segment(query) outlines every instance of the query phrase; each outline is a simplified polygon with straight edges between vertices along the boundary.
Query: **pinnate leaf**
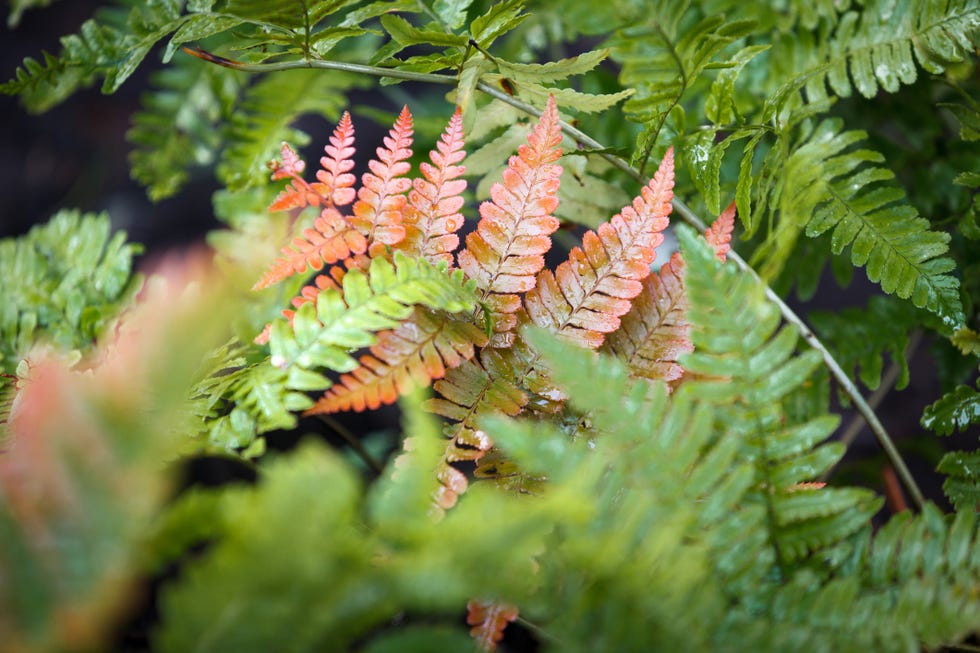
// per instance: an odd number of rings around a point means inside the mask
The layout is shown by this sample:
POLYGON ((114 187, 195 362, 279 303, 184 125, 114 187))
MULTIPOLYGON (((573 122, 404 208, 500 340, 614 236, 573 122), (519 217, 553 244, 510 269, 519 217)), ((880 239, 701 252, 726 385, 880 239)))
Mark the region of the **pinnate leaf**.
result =
POLYGON ((544 266, 543 254, 551 248, 551 234, 559 227, 559 221, 552 215, 558 204, 557 194, 562 168, 554 162, 560 158, 561 133, 555 100, 551 98, 539 121, 528 136, 527 143, 520 146, 517 155, 511 157, 502 181, 491 188, 491 200, 480 205, 481 218, 476 230, 467 236, 465 249, 459 253, 459 265, 470 279, 475 280, 482 294, 481 299, 489 303, 495 330, 493 344, 505 346, 513 341, 513 330, 517 323, 516 312, 520 306, 519 293, 526 292, 535 286, 535 276, 544 266))
POLYGON ((459 246, 459 238, 455 233, 462 225, 464 220, 460 211, 464 202, 461 194, 466 188, 466 181, 458 178, 464 174, 465 168, 459 164, 465 157, 461 111, 457 109, 446 128, 434 151, 430 152, 431 164, 423 162, 419 167, 423 177, 414 179, 403 214, 405 238, 395 247, 410 254, 422 256, 433 262, 441 260, 452 263, 452 254, 459 246))

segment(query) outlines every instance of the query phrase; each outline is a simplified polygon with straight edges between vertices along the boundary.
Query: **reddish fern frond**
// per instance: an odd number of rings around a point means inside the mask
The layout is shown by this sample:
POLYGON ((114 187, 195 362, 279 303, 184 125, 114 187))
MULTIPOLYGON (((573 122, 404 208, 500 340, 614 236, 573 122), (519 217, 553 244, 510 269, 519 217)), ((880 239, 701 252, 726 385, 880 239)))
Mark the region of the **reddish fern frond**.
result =
MULTIPOLYGON (((643 292, 636 298, 630 311, 623 317, 620 329, 610 334, 604 346, 605 350, 618 356, 626 362, 635 375, 655 380, 674 382, 682 378, 684 371, 678 363, 679 357, 694 350, 690 335, 690 324, 687 319, 688 300, 684 286, 685 264, 680 254, 675 252, 669 261, 662 266, 658 275, 650 275, 643 283, 643 292)), ((705 232, 705 238, 713 247, 719 260, 724 261, 729 250, 736 206, 732 203, 705 232)))
POLYGON ((371 354, 360 357, 361 366, 340 379, 308 412, 313 413, 332 413, 351 410, 359 412, 395 402, 399 396, 415 386, 428 386, 433 379, 441 379, 452 368, 473 357, 476 347, 487 344, 487 335, 474 324, 418 306, 411 316, 395 329, 379 333, 377 342, 370 348, 371 354))
POLYGON ((603 347, 605 351, 616 355, 626 362, 634 374, 646 378, 670 382, 681 378, 683 370, 677 362, 680 356, 693 350, 690 334, 690 325, 686 317, 688 301, 683 282, 684 262, 679 252, 675 252, 667 263, 662 266, 659 275, 651 275, 643 281, 643 291, 634 299, 632 308, 622 319, 620 329, 609 335, 603 347))
POLYGON ((340 207, 349 204, 354 200, 353 184, 356 178, 348 171, 353 167, 354 141, 354 129, 349 113, 345 112, 330 138, 330 144, 325 147, 326 156, 320 159, 322 169, 317 172, 318 182, 308 183, 302 177, 306 164, 286 142, 281 146, 280 160, 270 162, 273 180, 291 178, 291 183, 279 194, 270 207, 271 212, 311 206, 340 207))
POLYGON ((452 253, 459 247, 459 238, 455 233, 462 225, 464 220, 460 210, 464 202, 461 196, 467 185, 466 180, 458 179, 466 170, 463 166, 457 165, 465 156, 461 110, 457 108, 436 147, 430 154, 431 164, 423 162, 419 165, 423 178, 416 178, 408 195, 408 203, 403 212, 403 222, 405 229, 405 238, 398 246, 402 251, 424 257, 434 263, 444 260, 451 265, 453 261, 452 253))
POLYGON ((345 206, 354 201, 356 194, 353 188, 357 178, 349 172, 354 166, 353 156, 355 152, 354 143, 355 132, 349 113, 345 111, 324 149, 326 155, 320 159, 322 169, 317 172, 316 177, 319 181, 310 185, 321 196, 327 198, 336 206, 345 206))
POLYGON ((736 205, 734 200, 718 217, 710 227, 705 231, 705 237, 708 243, 714 248, 717 258, 724 263, 727 259, 727 254, 731 248, 730 244, 734 225, 734 220, 736 212, 736 205))
POLYGON ((575 247, 570 251, 568 260, 559 265, 554 275, 547 269, 539 273, 536 287, 525 295, 525 306, 532 322, 568 336, 586 347, 596 348, 602 344, 606 334, 620 328, 620 318, 630 310, 633 300, 642 290, 642 280, 649 276, 656 248, 663 240, 662 232, 668 225, 674 181, 673 150, 669 148, 654 177, 633 202, 610 220, 585 233, 581 248, 575 247))
POLYGON ((480 207, 481 218, 475 231, 467 236, 465 249, 459 253, 459 264, 470 279, 475 279, 485 301, 489 303, 496 332, 491 344, 495 346, 509 346, 513 341, 513 331, 520 302, 517 293, 525 293, 535 286, 536 275, 544 266, 544 255, 551 247, 551 234, 559 227, 559 220, 552 215, 558 204, 557 195, 562 167, 554 163, 560 158, 561 131, 555 100, 551 97, 537 124, 530 133, 527 140, 510 159, 502 180, 491 187, 491 201, 483 202, 480 207))
POLYGON ((280 159, 269 162, 269 167, 272 172, 271 179, 275 181, 291 177, 291 183, 281 192, 269 207, 269 211, 281 211, 310 206, 319 206, 323 198, 303 179, 302 174, 305 169, 305 163, 288 143, 283 142, 281 146, 280 159))
POLYGON ((252 288, 256 290, 267 287, 292 275, 303 273, 309 268, 316 270, 322 269, 325 264, 331 264, 355 254, 359 254, 367 251, 367 240, 363 235, 350 227, 342 215, 334 208, 326 207, 315 221, 313 227, 304 230, 301 238, 295 238, 291 245, 281 249, 282 256, 276 259, 260 280, 252 288))
POLYGON ((504 603, 486 602, 472 600, 467 603, 467 624, 473 626, 470 631, 481 651, 492 651, 496 649, 497 644, 503 637, 503 631, 509 623, 515 621, 519 614, 518 608, 504 603))
POLYGON ((369 239, 373 250, 397 244, 405 237, 402 214, 406 201, 405 192, 411 187, 411 181, 403 176, 411 169, 407 160, 412 156, 413 126, 411 114, 406 106, 402 110, 393 127, 383 141, 384 146, 376 149, 377 159, 369 161, 369 171, 362 175, 362 184, 357 194, 358 199, 353 208, 354 215, 350 219, 352 225, 369 239))

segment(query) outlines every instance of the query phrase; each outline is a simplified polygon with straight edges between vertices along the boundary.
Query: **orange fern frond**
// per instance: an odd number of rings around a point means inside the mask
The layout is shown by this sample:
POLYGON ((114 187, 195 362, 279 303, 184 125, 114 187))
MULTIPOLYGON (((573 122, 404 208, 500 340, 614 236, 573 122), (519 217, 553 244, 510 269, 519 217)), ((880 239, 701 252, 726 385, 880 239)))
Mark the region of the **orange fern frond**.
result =
MULTIPOLYGON (((680 254, 676 251, 669 261, 662 266, 658 275, 651 275, 644 280, 642 293, 635 298, 631 310, 623 317, 620 329, 610 335, 604 345, 605 350, 616 355, 626 362, 634 374, 648 379, 677 382, 685 375, 678 361, 681 356, 694 350, 690 335, 690 324, 687 319, 688 300, 684 286, 685 264, 680 254)), ((724 262, 730 247, 731 236, 734 225, 735 206, 733 202, 705 232, 705 237, 715 250, 717 258, 724 262)))
POLYGON ((293 183, 280 193, 270 207, 271 212, 313 206, 339 207, 349 204, 354 200, 355 195, 352 187, 356 180, 349 170, 353 168, 354 140, 354 129, 349 113, 345 111, 329 140, 330 144, 324 148, 326 155, 320 159, 322 169, 318 171, 316 176, 319 181, 309 184, 301 177, 306 165, 296 152, 284 142, 281 149, 281 160, 270 162, 273 180, 291 178, 293 183))
POLYGON ((473 626, 470 631, 481 651, 492 651, 496 649, 497 644, 503 637, 503 632, 509 623, 515 621, 519 614, 518 608, 504 603, 486 602, 472 600, 467 603, 467 624, 473 626))
POLYGON ((413 129, 412 116, 406 105, 383 142, 384 146, 376 149, 377 159, 369 161, 369 171, 362 174, 361 187, 357 194, 358 199, 353 208, 354 215, 350 219, 352 226, 366 236, 373 248, 395 245, 405 237, 402 214, 406 201, 405 192, 411 187, 411 181, 403 176, 411 169, 407 161, 412 155, 413 129))
POLYGON ((444 260, 451 265, 453 261, 452 253, 459 247, 459 238, 455 232, 462 226, 464 219, 459 211, 465 201, 461 196, 468 182, 458 178, 466 171, 463 166, 457 165, 465 156, 461 110, 457 108, 436 147, 430 154, 431 164, 423 162, 419 166, 424 179, 416 178, 408 195, 408 203, 403 212, 403 222, 405 229, 405 238, 397 247, 403 251, 424 257, 434 263, 444 260))
POLYGON ((293 275, 305 272, 309 268, 319 271, 326 264, 331 264, 355 254, 364 253, 367 249, 367 239, 360 233, 350 227, 342 215, 334 208, 326 207, 315 221, 313 228, 303 229, 302 238, 295 238, 291 245, 281 249, 282 256, 276 259, 259 281, 252 288, 256 290, 267 287, 293 275))
POLYGON ((399 396, 415 386, 426 386, 434 379, 442 378, 448 370, 473 357, 476 347, 487 344, 487 335, 473 324, 418 306, 410 317, 395 329, 379 333, 377 342, 370 348, 371 354, 361 356, 361 365, 351 373, 342 375, 339 381, 309 410, 308 414, 337 412, 351 410, 359 412, 395 402, 399 396))
POLYGON ((674 181, 673 150, 669 148, 654 177, 633 202, 610 220, 585 233, 581 248, 575 247, 570 251, 568 260, 559 265, 554 275, 548 269, 538 273, 537 286, 524 297, 527 312, 532 322, 568 336, 586 347, 596 348, 602 344, 606 334, 619 329, 621 317, 629 311, 633 300, 642 290, 642 280, 649 276, 656 248, 663 240, 662 232, 668 225, 674 181))
POLYGON ((326 156, 320 158, 321 168, 316 175, 318 182, 311 185, 321 196, 329 198, 335 206, 346 206, 354 201, 356 194, 353 188, 357 178, 349 172, 354 166, 353 156, 355 152, 354 143, 355 134, 353 124, 348 112, 344 112, 340 121, 329 139, 330 144, 324 147, 326 156))
POLYGON ((727 259, 727 254, 731 248, 730 244, 734 225, 734 220, 736 212, 736 205, 734 200, 718 217, 712 225, 705 231, 705 237, 708 243, 714 248, 717 258, 724 263, 727 259))
POLYGON ((553 163, 561 157, 561 135, 558 114, 554 98, 550 97, 546 108, 527 140, 510 159, 502 180, 491 187, 491 199, 479 206, 481 217, 476 230, 467 236, 466 247, 458 256, 460 266, 470 279, 475 279, 483 300, 490 308, 496 333, 490 344, 494 346, 509 346, 513 341, 513 331, 516 326, 516 313, 520 306, 519 293, 525 293, 535 287, 536 275, 544 266, 544 255, 551 247, 551 234, 559 227, 559 220, 552 215, 558 204, 557 194, 563 167, 553 163))
POLYGON ((679 252, 675 252, 667 263, 662 266, 659 275, 653 273, 643 281, 643 291, 634 299, 632 308, 622 319, 620 328, 608 336, 603 348, 621 358, 637 376, 670 382, 681 378, 683 370, 677 362, 680 356, 693 350, 690 334, 690 325, 686 318, 688 299, 684 289, 684 262, 679 252))

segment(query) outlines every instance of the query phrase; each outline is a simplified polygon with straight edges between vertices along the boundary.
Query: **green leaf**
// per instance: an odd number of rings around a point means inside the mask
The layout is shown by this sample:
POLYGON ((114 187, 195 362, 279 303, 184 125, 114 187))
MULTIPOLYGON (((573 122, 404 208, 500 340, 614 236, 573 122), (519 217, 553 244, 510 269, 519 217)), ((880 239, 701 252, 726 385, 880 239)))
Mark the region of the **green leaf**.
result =
POLYGON ((929 222, 920 216, 895 184, 892 172, 878 164, 883 158, 876 152, 864 149, 848 151, 849 147, 865 138, 862 132, 842 131, 839 120, 824 120, 804 143, 792 153, 786 163, 780 198, 781 220, 788 231, 805 226, 806 235, 814 237, 832 230, 831 250, 836 254, 850 245, 852 264, 865 267, 869 280, 880 284, 883 290, 937 314, 948 329, 957 328, 964 320, 959 294, 959 280, 951 274, 955 263, 947 257, 949 234, 931 230, 929 222))
POLYGON ((523 0, 505 0, 501 2, 494 2, 486 13, 473 20, 470 25, 470 33, 481 48, 486 49, 498 38, 516 27, 527 18, 528 14, 522 13, 524 6, 523 0))
POLYGON ((514 80, 539 84, 546 84, 591 71, 609 55, 609 49, 588 51, 573 57, 540 64, 526 64, 510 62, 497 58, 495 62, 501 74, 514 80))
POLYGON ((402 46, 407 46, 421 44, 450 47, 459 46, 464 46, 469 42, 466 36, 451 34, 442 31, 421 29, 415 27, 405 19, 393 14, 386 14, 381 16, 380 22, 392 39, 402 46))
POLYGON ((231 110, 244 79, 241 73, 222 67, 206 65, 190 57, 180 57, 175 65, 155 74, 151 81, 158 88, 142 97, 143 109, 133 116, 127 139, 135 148, 130 155, 131 175, 146 187, 151 200, 159 200, 176 194, 189 177, 188 169, 194 166, 209 166, 214 165, 223 142, 220 125, 232 116, 231 110))
POLYGON ((436 0, 433 4, 433 8, 435 12, 449 29, 455 30, 462 26, 466 17, 467 11, 473 0, 436 0))
POLYGON ((980 394, 974 389, 967 386, 960 385, 926 408, 921 419, 922 426, 935 432, 940 435, 950 435, 956 430, 965 430, 972 424, 980 422, 980 394))

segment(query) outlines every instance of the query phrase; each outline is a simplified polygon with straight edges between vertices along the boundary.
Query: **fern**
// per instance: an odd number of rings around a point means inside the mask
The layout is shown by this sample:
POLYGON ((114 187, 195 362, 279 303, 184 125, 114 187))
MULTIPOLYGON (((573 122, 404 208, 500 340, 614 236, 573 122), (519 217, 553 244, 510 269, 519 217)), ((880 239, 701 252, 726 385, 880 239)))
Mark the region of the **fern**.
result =
POLYGON ((958 280, 948 273, 955 267, 953 261, 943 256, 947 251, 948 234, 930 230, 928 221, 919 217, 914 208, 905 200, 904 193, 893 185, 893 173, 875 164, 882 160, 880 155, 870 150, 846 150, 865 136, 858 132, 841 132, 840 121, 828 120, 820 124, 809 139, 791 154, 786 164, 786 175, 778 192, 782 229, 793 229, 789 225, 805 225, 807 236, 815 237, 832 229, 832 250, 836 254, 851 245, 851 261, 856 266, 866 266, 868 278, 881 285, 882 289, 937 314, 949 328, 963 321, 958 291, 958 280))
POLYGON ((410 165, 406 160, 412 155, 412 117, 405 106, 385 140, 385 146, 377 150, 378 161, 371 166, 372 170, 362 176, 362 185, 358 192, 358 200, 354 205, 350 223, 371 242, 379 247, 396 245, 405 238, 405 229, 402 225, 402 211, 406 201, 405 193, 411 185, 411 181, 402 176, 410 170, 410 165))
POLYGON ((174 66, 157 73, 152 80, 156 88, 142 97, 143 109, 133 117, 131 129, 127 133, 127 140, 134 148, 130 155, 132 177, 145 186, 151 199, 158 200, 175 195, 188 179, 190 166, 213 166, 223 142, 218 124, 228 119, 242 83, 240 73, 215 66, 200 66, 196 60, 180 56, 174 66))
POLYGON ((56 213, 47 224, 36 226, 24 238, 0 240, 0 281, 4 288, 4 301, 0 311, 0 371, 11 374, 35 344, 47 343, 63 350, 78 350, 87 354, 105 333, 138 286, 139 278, 131 274, 133 258, 142 250, 139 245, 126 242, 126 235, 123 231, 111 235, 108 215, 85 214, 67 210, 56 213))
POLYGON ((884 356, 887 352, 894 364, 898 365, 899 375, 895 382, 895 389, 900 390, 909 384, 909 371, 905 353, 909 343, 911 333, 921 321, 922 316, 913 306, 882 296, 871 297, 867 309, 845 309, 839 313, 813 312, 809 318, 815 329, 832 349, 841 365, 849 370, 860 369, 856 376, 870 389, 875 390, 881 382, 884 356))
POLYGON ((326 291, 320 295, 315 303, 305 303, 296 312, 291 325, 282 319, 273 323, 270 337, 271 361, 273 366, 285 369, 293 365, 301 369, 323 367, 337 371, 350 371, 358 365, 347 353, 349 349, 372 344, 374 331, 392 328, 411 314, 413 305, 419 304, 451 313, 474 309, 473 286, 459 272, 446 276, 444 265, 440 267, 396 253, 394 267, 383 258, 373 259, 367 275, 355 269, 344 276, 342 295, 335 291, 326 291))
MULTIPOLYGON (((719 404, 719 420, 728 436, 740 442, 740 459, 755 465, 755 498, 766 507, 775 555, 782 565, 837 543, 858 529, 881 505, 867 492, 855 489, 797 489, 834 464, 844 452, 835 445, 814 446, 828 437, 838 421, 828 415, 797 424, 787 422, 781 400, 805 381, 820 359, 814 350, 792 359, 798 335, 787 326, 776 333, 780 315, 764 302, 760 287, 749 277, 740 277, 731 266, 721 266, 710 249, 698 243, 686 229, 678 232, 687 264, 686 286, 690 303, 689 314, 695 351, 681 361, 687 371, 718 379, 706 394, 719 404)), ((683 387, 681 392, 698 392, 697 385, 683 387)))
POLYGON ((512 333, 517 323, 516 313, 520 305, 519 294, 534 288, 536 274, 544 265, 543 255, 551 246, 550 234, 558 228, 558 220, 551 215, 558 203, 556 195, 559 187, 561 167, 553 163, 561 156, 557 106, 552 98, 540 120, 528 136, 528 144, 520 146, 517 156, 511 158, 502 183, 495 184, 491 192, 491 200, 480 205, 481 218, 476 230, 467 236, 466 248, 458 254, 459 266, 481 291, 481 302, 487 302, 495 333, 492 343, 496 346, 505 346, 514 340, 512 333))
POLYGON ((837 96, 848 97, 854 87, 866 98, 872 98, 880 88, 891 93, 897 92, 900 84, 912 84, 917 78, 916 62, 930 74, 942 73, 945 66, 962 60, 978 45, 977 21, 980 11, 970 0, 948 0, 926 3, 875 1, 865 5, 861 12, 847 12, 838 19, 834 36, 817 53, 815 63, 796 79, 805 82, 809 103, 826 98, 826 84, 837 96))
MULTIPOLYGON (((693 352, 693 344, 690 339, 690 324, 687 318, 688 301, 684 287, 685 262, 679 252, 675 252, 667 262, 662 265, 658 274, 652 274, 643 280, 643 290, 634 300, 631 310, 624 316, 620 328, 609 335, 603 345, 603 351, 614 354, 627 363, 633 374, 649 379, 673 382, 682 378, 683 370, 678 361, 683 354, 693 352)), ((735 207, 733 203, 706 231, 706 239, 715 250, 716 255, 723 263, 730 248, 731 233, 734 226, 735 207)))
POLYGON ((702 17, 693 24, 688 18, 688 2, 671 2, 659 7, 639 25, 622 30, 613 42, 614 56, 622 65, 620 80, 626 86, 636 88, 636 94, 623 106, 630 119, 644 126, 632 159, 642 171, 671 112, 681 104, 682 97, 695 84, 708 65, 729 65, 728 62, 713 61, 731 43, 749 33, 752 25, 750 21, 727 21, 720 15, 702 17))
POLYGON ((459 237, 455 234, 463 224, 463 216, 459 213, 464 201, 461 195, 466 186, 466 181, 457 178, 465 173, 465 168, 459 164, 465 157, 461 111, 457 109, 445 130, 435 150, 430 152, 431 164, 424 162, 419 166, 423 178, 414 180, 402 218, 406 237, 395 246, 402 251, 423 257, 432 262, 444 261, 448 264, 452 263, 452 254, 459 246, 459 237))

